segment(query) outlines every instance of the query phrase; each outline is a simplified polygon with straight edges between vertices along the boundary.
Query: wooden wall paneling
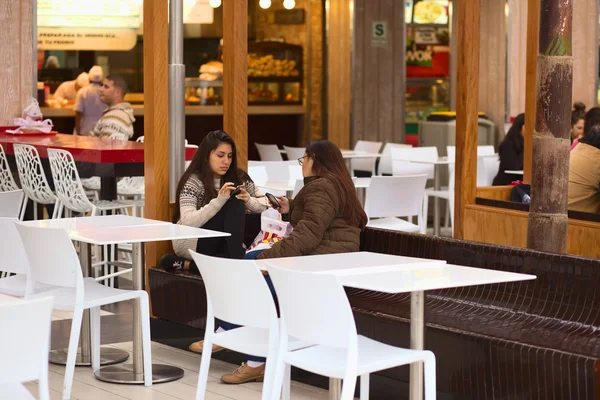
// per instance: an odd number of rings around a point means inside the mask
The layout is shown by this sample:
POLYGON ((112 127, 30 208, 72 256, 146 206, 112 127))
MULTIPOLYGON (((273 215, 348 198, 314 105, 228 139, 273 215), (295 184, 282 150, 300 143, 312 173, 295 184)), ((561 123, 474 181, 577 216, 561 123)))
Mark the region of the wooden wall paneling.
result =
POLYGON ((388 42, 385 46, 379 47, 377 56, 379 69, 378 78, 377 89, 374 94, 378 97, 378 141, 385 142, 393 142, 394 137, 393 126, 394 102, 394 73, 395 65, 393 65, 394 59, 394 41, 395 36, 393 32, 400 29, 394 19, 394 3, 400 3, 393 0, 379 0, 379 8, 377 16, 377 21, 387 21, 387 30, 388 42))
POLYGON ((456 111, 457 81, 457 54, 458 49, 457 30, 459 14, 459 9, 463 0, 452 0, 450 10, 450 83, 450 110, 456 111))
POLYGON ((508 35, 509 47, 508 51, 509 87, 509 108, 508 117, 515 117, 519 114, 524 112, 525 108, 526 84, 527 35, 527 1, 519 0, 509 0, 509 24, 508 35))
POLYGON ((329 24, 327 62, 327 73, 328 81, 327 86, 328 100, 327 138, 342 148, 349 148, 351 129, 350 125, 351 103, 351 64, 352 42, 351 25, 350 0, 330 0, 328 18, 329 24))
POLYGON ((531 183, 532 155, 532 142, 535 123, 537 85, 537 57, 539 53, 538 49, 540 9, 540 0, 528 0, 527 19, 527 47, 526 70, 526 100, 525 109, 526 119, 524 135, 524 182, 531 183))
POLYGON ((596 106, 598 102, 597 97, 598 55, 598 0, 573 0, 573 50, 574 64, 573 68, 574 72, 573 79, 573 102, 581 101, 589 108, 596 106))
POLYGON ((500 136, 501 131, 503 134, 506 111, 506 97, 507 81, 506 77, 507 59, 505 2, 496 0, 481 0, 481 21, 480 68, 479 111, 485 112, 496 125, 495 144, 505 135, 500 136))
MULTIPOLYGON (((145 200, 145 218, 170 221, 169 202, 169 167, 168 108, 168 45, 169 30, 168 25, 168 3, 161 0, 145 0, 143 5, 144 19, 144 41, 143 45, 144 63, 144 107, 145 111, 144 124, 144 133, 145 137, 144 148, 145 200)), ((162 255, 169 250, 169 242, 161 242, 146 244, 146 268, 157 266, 162 255)))
POLYGON ((511 198, 512 186, 491 186, 487 187, 476 187, 476 197, 490 199, 499 200, 510 201, 511 198))
POLYGON ((393 56, 392 65, 393 98, 393 122, 391 138, 394 143, 405 143, 406 129, 405 130, 406 100, 406 38, 405 15, 405 8, 403 2, 394 1, 393 17, 394 23, 394 28, 390 33, 392 36, 393 56))
POLYGON ((363 108, 362 112, 365 123, 364 140, 379 141, 379 98, 378 93, 380 81, 379 79, 381 58, 379 56, 379 48, 372 46, 372 25, 374 21, 378 21, 381 2, 378 0, 373 1, 367 0, 367 5, 363 17, 365 20, 365 30, 362 34, 362 39, 364 42, 364 57, 362 61, 364 66, 363 81, 363 97, 358 99, 363 108))
POLYGON ((224 128, 236 141, 238 166, 246 170, 248 158, 248 147, 247 70, 247 43, 248 39, 247 24, 247 0, 237 0, 235 1, 225 1, 223 5, 224 9, 223 20, 224 31, 223 38, 223 59, 224 69, 223 84, 224 128))
POLYGON ((366 16, 367 0, 354 0, 352 59, 352 130, 351 145, 358 140, 365 140, 367 127, 363 110, 365 106, 364 101, 366 91, 364 81, 365 75, 371 71, 365 69, 366 63, 365 61, 366 47, 371 44, 367 42, 366 35, 366 23, 367 25, 366 16))
POLYGON ((457 189, 455 193, 455 206, 454 237, 460 239, 464 237, 464 224, 463 215, 465 206, 475 203, 477 154, 476 152, 478 128, 479 70, 480 28, 480 0, 461 0, 461 6, 457 28, 458 47, 457 52, 457 89, 456 154, 455 185, 457 189))
MULTIPOLYGON (((507 246, 526 248, 527 240, 528 212, 509 210, 500 208, 475 205, 470 205, 465 208, 465 240, 507 246)), ((569 219, 568 242, 568 254, 576 255, 593 258, 600 258, 600 223, 569 219)))
POLYGON ((0 125, 13 125, 13 118, 20 117, 23 109, 29 102, 34 92, 33 72, 34 64, 32 33, 32 5, 30 0, 5 0, 0 3, 0 38, 13 38, 9 40, 3 40, 0 45, 0 87, 0 125))

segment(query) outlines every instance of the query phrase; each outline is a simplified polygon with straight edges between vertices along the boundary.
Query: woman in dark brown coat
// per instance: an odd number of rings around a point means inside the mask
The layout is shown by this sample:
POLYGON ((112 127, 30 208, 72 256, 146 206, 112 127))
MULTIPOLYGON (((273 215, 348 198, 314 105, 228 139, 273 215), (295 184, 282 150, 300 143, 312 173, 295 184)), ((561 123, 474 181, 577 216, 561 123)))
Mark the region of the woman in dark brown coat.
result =
POLYGON ((256 258, 261 259, 359 251, 361 231, 367 223, 367 217, 356 195, 356 190, 338 147, 330 141, 323 140, 313 142, 307 146, 305 156, 298 160, 302 166, 304 181, 304 187, 292 201, 282 196, 278 198, 282 214, 287 214, 294 229, 290 237, 277 243, 270 249, 265 250, 256 258))

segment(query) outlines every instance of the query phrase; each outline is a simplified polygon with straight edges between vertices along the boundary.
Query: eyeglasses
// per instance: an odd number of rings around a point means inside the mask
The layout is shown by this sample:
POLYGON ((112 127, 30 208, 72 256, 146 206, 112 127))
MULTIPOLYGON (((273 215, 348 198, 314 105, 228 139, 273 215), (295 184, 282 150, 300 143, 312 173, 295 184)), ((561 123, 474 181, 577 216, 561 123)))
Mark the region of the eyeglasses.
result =
POLYGON ((302 166, 304 161, 305 157, 307 157, 307 155, 305 155, 302 157, 297 159, 298 162, 300 166, 302 166))

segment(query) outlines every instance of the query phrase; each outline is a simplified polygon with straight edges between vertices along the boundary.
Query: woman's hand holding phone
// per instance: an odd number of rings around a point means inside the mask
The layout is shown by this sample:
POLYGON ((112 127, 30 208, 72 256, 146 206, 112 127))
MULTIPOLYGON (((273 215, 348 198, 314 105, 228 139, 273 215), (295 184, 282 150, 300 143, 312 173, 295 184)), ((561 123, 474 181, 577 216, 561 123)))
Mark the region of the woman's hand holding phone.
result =
POLYGON ((234 183, 230 182, 226 182, 219 191, 219 196, 229 198, 231 194, 235 189, 235 187, 234 183))
POLYGON ((249 202, 250 196, 245 187, 240 187, 240 192, 235 197, 245 203, 249 202))
POLYGON ((289 200, 284 196, 279 196, 277 197, 276 197, 280 207, 278 210, 281 214, 288 214, 289 212, 289 200))

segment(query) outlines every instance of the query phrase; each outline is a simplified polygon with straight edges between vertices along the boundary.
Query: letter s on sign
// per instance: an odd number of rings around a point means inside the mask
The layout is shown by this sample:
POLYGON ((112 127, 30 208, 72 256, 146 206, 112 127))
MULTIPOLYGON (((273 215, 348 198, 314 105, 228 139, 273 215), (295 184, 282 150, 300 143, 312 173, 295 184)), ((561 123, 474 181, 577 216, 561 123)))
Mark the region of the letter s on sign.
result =
POLYGON ((383 24, 376 24, 375 28, 375 32, 377 36, 382 36, 384 33, 384 28, 383 24))

